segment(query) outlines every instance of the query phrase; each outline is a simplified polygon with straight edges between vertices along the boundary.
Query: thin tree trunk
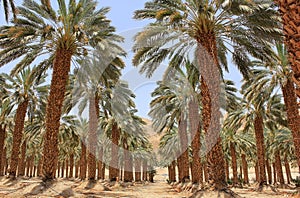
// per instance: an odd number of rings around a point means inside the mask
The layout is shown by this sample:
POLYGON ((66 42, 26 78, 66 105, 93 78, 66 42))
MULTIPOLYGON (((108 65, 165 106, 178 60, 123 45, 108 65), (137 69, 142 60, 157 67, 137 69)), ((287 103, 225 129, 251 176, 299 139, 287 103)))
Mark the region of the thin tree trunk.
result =
POLYGON ((204 163, 204 167, 203 165, 204 171, 204 176, 205 182, 208 182, 208 178, 209 180, 208 176, 208 172, 207 163, 204 163))
POLYGON ((277 182, 277 175, 276 171, 277 173, 275 161, 272 166, 273 166, 273 172, 274 184, 278 183, 277 182))
MULTIPOLYGON (((298 167, 299 169, 299 174, 300 172, 300 117, 298 109, 297 100, 295 93, 295 88, 293 82, 289 79, 288 79, 285 85, 282 86, 282 89, 284 100, 286 107, 288 124, 289 128, 291 131, 293 136, 293 140, 295 149, 295 154, 297 158, 298 167)), ((299 63, 299 67, 300 69, 300 65, 299 63)))
POLYGON ((283 174, 281 161, 280 156, 280 154, 278 150, 275 152, 275 161, 277 173, 277 176, 280 184, 284 184, 284 178, 283 174))
POLYGON ((13 143, 12 147, 11 160, 9 174, 10 176, 15 177, 16 175, 17 168, 19 159, 20 149, 22 139, 23 135, 24 123, 26 115, 28 105, 29 101, 28 100, 24 100, 23 102, 19 104, 16 112, 15 119, 15 124, 13 134, 13 143))
POLYGON ((138 156, 135 160, 135 181, 140 182, 141 180, 141 160, 138 156))
POLYGON ((69 178, 72 178, 73 177, 74 167, 74 155, 72 152, 70 155, 70 167, 69 178))
POLYGON ((178 174, 178 180, 179 182, 183 182, 182 177, 183 179, 183 175, 182 160, 182 155, 181 155, 177 158, 177 162, 178 174))
POLYGON ((230 144, 230 150, 232 161, 233 178, 233 186, 236 186, 238 183, 238 179, 237 164, 237 160, 235 148, 235 145, 232 141, 230 144))
POLYGON ((128 141, 124 140, 123 142, 124 156, 124 180, 122 181, 127 182, 132 182, 133 180, 133 167, 131 154, 128 149, 128 146, 126 142, 128 141))
POLYGON ((88 140, 89 144, 88 161, 88 179, 91 180, 95 180, 96 178, 96 157, 97 137, 97 119, 98 119, 96 111, 96 100, 94 96, 90 96, 89 103, 89 133, 88 140))
POLYGON ((248 168, 247 160, 246 159, 246 155, 244 154, 243 153, 241 157, 242 159, 242 163, 244 175, 244 182, 245 184, 249 184, 248 168))
POLYGON ((57 167, 58 157, 59 152, 58 147, 58 134, 60 125, 60 121, 65 94, 66 85, 69 79, 69 75, 71 59, 73 52, 68 49, 64 49, 63 47, 59 47, 55 53, 55 59, 53 65, 53 70, 51 83, 50 88, 50 93, 48 98, 48 102, 46 110, 46 134, 44 135, 43 162, 43 181, 54 179, 57 167))
POLYGON ((202 169, 200 154, 200 146, 201 148, 200 141, 201 130, 199 122, 199 112, 198 110, 199 106, 196 102, 194 98, 193 100, 190 100, 189 105, 189 128, 191 132, 192 144, 192 163, 191 167, 192 181, 194 183, 199 183, 201 184, 203 180, 203 175, 201 171, 202 169))
POLYGON ((289 185, 292 179, 290 167, 289 163, 287 159, 287 157, 285 154, 284 160, 286 172, 287 180, 287 182, 289 185))
POLYGON ((66 159, 65 162, 65 173, 66 171, 65 177, 68 178, 69 174, 69 159, 66 159))
POLYGON ((80 179, 83 180, 86 178, 87 166, 86 151, 86 146, 84 142, 82 140, 81 145, 81 150, 82 148, 81 152, 80 167, 80 179))
POLYGON ((261 115, 257 113, 254 122, 255 133, 257 152, 258 161, 259 173, 259 179, 258 181, 260 186, 265 185, 266 185, 267 181, 266 179, 265 162, 265 148, 264 144, 263 125, 263 119, 261 115))
POLYGON ((61 162, 58 162, 57 171, 57 176, 59 179, 60 175, 61 167, 61 162))
POLYGON ((63 179, 64 175, 64 171, 65 165, 65 161, 62 162, 61 171, 61 176, 63 179))
POLYGON ((147 166, 147 161, 144 159, 142 163, 143 173, 143 181, 148 181, 147 174, 147 168, 148 164, 147 166))
POLYGON ((4 159, 6 158, 6 152, 5 152, 6 150, 4 146, 5 139, 6 135, 6 126, 4 126, 0 125, 0 176, 3 176, 4 174, 4 159), (3 157, 4 155, 5 157, 3 157))
POLYGON ((75 173, 74 177, 77 178, 78 178, 79 174, 79 162, 80 161, 76 160, 75 165, 75 173))
MULTIPOLYGON (((39 159, 37 170, 37 175, 38 177, 42 175, 42 159, 39 159)), ((58 176, 59 178, 59 173, 58 176)))
POLYGON ((227 160, 225 160, 225 169, 226 181, 228 182, 230 179, 229 169, 229 165, 227 160))
POLYGON ((102 167, 104 163, 103 162, 103 148, 101 145, 98 149, 98 179, 104 179, 104 175, 102 173, 102 167))
POLYGON ((186 180, 189 180, 189 161, 188 150, 188 146, 187 127, 187 121, 185 117, 184 118, 184 113, 181 113, 181 116, 179 122, 179 127, 178 131, 180 140, 181 154, 180 159, 181 157, 180 163, 181 161, 181 168, 182 174, 180 179, 179 177, 179 181, 184 182, 186 182, 186 180))
POLYGON ((266 160, 266 164, 268 179, 268 183, 271 184, 272 184, 272 173, 270 164, 268 158, 266 160))
POLYGON ((26 160, 26 176, 29 177, 30 175, 30 160, 29 156, 26 160))
POLYGON ((33 177, 34 173, 34 158, 33 154, 30 158, 30 177, 33 177))
POLYGON ((102 174, 104 180, 105 178, 105 174, 106 164, 104 163, 102 163, 102 174))
POLYGON ((176 181, 176 174, 175 170, 176 164, 175 160, 173 161, 172 162, 168 167, 169 171, 169 182, 171 183, 176 181))
POLYGON ((112 128, 112 136, 111 153, 111 159, 109 169, 109 177, 110 181, 116 181, 119 176, 118 159, 119 149, 118 145, 120 137, 120 133, 118 127, 116 123, 113 123, 112 128))

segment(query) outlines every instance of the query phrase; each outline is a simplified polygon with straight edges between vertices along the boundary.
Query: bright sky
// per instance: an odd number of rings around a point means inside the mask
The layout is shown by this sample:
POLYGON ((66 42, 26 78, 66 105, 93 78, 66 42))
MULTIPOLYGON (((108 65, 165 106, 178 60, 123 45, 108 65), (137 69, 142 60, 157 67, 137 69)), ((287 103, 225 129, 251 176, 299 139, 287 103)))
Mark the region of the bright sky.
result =
MULTIPOLYGON (((135 10, 143 8, 143 6, 146 0, 101 0, 98 4, 99 7, 111 7, 111 10, 107 17, 112 21, 112 25, 116 27, 118 34, 122 35, 126 39, 122 47, 127 51, 128 55, 125 61, 127 65, 123 72, 123 79, 129 82, 131 89, 135 92, 136 96, 136 103, 138 111, 138 115, 145 117, 149 117, 147 116, 149 109, 149 103, 151 99, 150 95, 156 85, 156 81, 160 79, 163 72, 163 68, 161 68, 154 74, 152 79, 148 79, 140 75, 137 68, 132 67, 131 63, 131 59, 133 55, 131 52, 131 48, 133 43, 132 37, 146 25, 148 21, 139 21, 132 19, 133 13, 135 10)), ((225 78, 233 80, 237 83, 241 77, 238 73, 235 68, 231 68, 231 74, 225 74, 225 78)), ((3 8, 1 4, 0 10, 2 14, 0 16, 0 24, 3 25, 7 23, 4 20, 3 8)), ((7 72, 11 66, 5 66, 0 68, 0 72, 7 72)), ((23 1, 15 0, 15 4, 18 5, 23 1)))

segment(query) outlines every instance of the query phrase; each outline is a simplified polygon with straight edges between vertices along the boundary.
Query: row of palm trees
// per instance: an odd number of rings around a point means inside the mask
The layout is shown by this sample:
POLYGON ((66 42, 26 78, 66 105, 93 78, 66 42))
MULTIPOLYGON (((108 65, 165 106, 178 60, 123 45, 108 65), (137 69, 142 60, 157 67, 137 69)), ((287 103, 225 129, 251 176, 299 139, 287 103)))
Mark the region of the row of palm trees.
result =
MULTIPOLYGON (((73 173, 73 167, 80 167, 80 174, 74 174, 83 179, 88 178, 89 180, 104 179, 105 165, 104 160, 109 166, 109 175, 110 181, 120 179, 120 170, 124 170, 124 180, 132 182, 133 158, 135 159, 137 172, 136 180, 141 180, 138 169, 142 166, 146 174, 152 158, 151 147, 143 131, 144 121, 137 116, 133 99, 134 95, 128 87, 127 83, 120 80, 121 70, 125 66, 121 58, 125 53, 119 44, 124 39, 115 34, 115 28, 110 25, 110 21, 106 18, 109 8, 96 9, 97 2, 91 0, 71 1, 67 3, 61 0, 57 1, 58 11, 55 11, 50 1, 43 1, 39 3, 29 0, 25 0, 22 5, 17 7, 18 13, 9 26, 1 26, 1 66, 13 60, 17 60, 17 64, 11 71, 11 75, 5 74, 1 75, 1 111, 3 115, 1 122, 3 136, 1 148, 9 153, 9 166, 7 171, 11 177, 24 174, 24 163, 27 156, 35 162, 44 181, 53 180, 62 168, 73 173), (9 144, 5 144, 5 135, 9 125, 13 125, 12 147, 8 148, 9 144), (79 115, 84 115, 86 110, 89 118, 88 122, 79 120, 70 113, 77 109, 79 115), (51 67, 53 70, 50 86, 45 81, 45 75, 51 67), (28 156, 28 147, 33 147, 36 153, 28 156), (71 62, 75 65, 74 72, 70 75, 72 67, 71 62), (80 126, 79 123, 88 123, 88 127, 80 126), (8 123, 10 117, 14 118, 14 122, 8 123), (28 129, 28 137, 23 133, 28 129), (109 147, 104 147, 106 142, 109 147), (43 151, 37 148, 43 147, 43 151)), ((2 152, 2 156, 6 156, 6 152, 2 152)))
MULTIPOLYGON (((132 123, 127 123, 131 118, 121 119, 121 113, 125 116, 128 101, 134 106, 132 99, 133 93, 128 89, 128 85, 124 82, 106 88, 106 90, 99 93, 106 108, 98 106, 98 117, 90 113, 89 120, 70 114, 75 102, 71 97, 79 98, 83 99, 78 102, 80 114, 84 110, 86 105, 95 107, 95 99, 92 103, 89 94, 81 86, 71 89, 76 92, 72 94, 68 93, 66 102, 72 100, 73 102, 64 104, 64 113, 61 121, 58 138, 59 144, 58 162, 54 177, 72 177, 92 180, 105 178, 105 168, 109 168, 110 180, 123 179, 126 181, 133 181, 133 172, 135 169, 135 181, 142 181, 141 172, 144 173, 142 178, 146 179, 151 166, 155 163, 155 158, 152 153, 152 149, 150 144, 146 137, 143 127, 145 123, 141 118, 135 115, 135 109, 131 109, 128 116, 132 118, 132 123), (114 111, 117 107, 113 107, 118 102, 125 107, 114 111), (118 141, 115 141, 113 133, 115 133, 118 141), (127 175, 119 171, 124 170, 127 175), (114 159, 117 164, 112 164, 114 159), (125 162, 132 162, 129 165, 125 162), (122 148, 114 151, 118 147, 122 148), (113 174, 113 170, 118 171, 113 174), (102 97, 104 96, 108 97, 108 99, 102 97), (113 106, 108 108, 109 105, 113 106)), ((1 100, 1 112, 3 116, 1 119, 1 164, 1 175, 8 174, 13 177, 25 175, 25 167, 27 176, 43 176, 42 169, 43 158, 40 148, 44 145, 45 123, 45 103, 48 93, 49 85, 45 83, 44 76, 39 80, 38 78, 33 78, 34 73, 29 67, 19 73, 16 77, 12 77, 6 74, 1 74, 1 87, 4 91, 1 100), (27 101, 28 107, 23 108, 24 100, 24 96, 27 101), (26 111, 22 114, 18 113, 20 108, 26 111)), ((75 85, 83 74, 77 78, 73 77, 70 84, 75 85)))
MULTIPOLYGON (((174 76, 173 69, 186 76, 184 81, 176 79, 172 84, 179 84, 178 90, 167 82, 171 79, 164 80, 153 94, 154 98, 150 114, 154 120, 154 125, 157 131, 169 133, 177 129, 181 148, 176 154, 179 168, 179 181, 189 177, 188 154, 188 145, 192 145, 192 180, 196 183, 202 183, 201 177, 195 175, 201 168, 199 161, 199 144, 200 131, 203 131, 205 138, 205 154, 207 166, 208 178, 214 189, 218 190, 226 188, 226 166, 220 133, 222 127, 219 121, 221 117, 220 110, 222 106, 222 94, 223 70, 228 71, 227 59, 231 53, 232 62, 241 72, 245 80, 243 91, 245 96, 243 100, 234 102, 237 106, 233 105, 231 101, 227 101, 228 107, 224 109, 230 114, 239 110, 252 116, 252 121, 248 120, 247 125, 252 125, 255 133, 257 159, 259 175, 258 181, 261 187, 266 183, 265 164, 266 166, 264 131, 266 118, 275 123, 280 123, 281 115, 276 114, 271 116, 262 112, 271 110, 264 107, 270 99, 274 89, 280 87, 284 96, 285 108, 281 108, 280 112, 286 111, 287 115, 286 122, 292 133, 295 150, 299 166, 300 153, 299 132, 299 115, 294 85, 298 77, 295 69, 297 64, 297 47, 299 42, 294 39, 298 36, 297 21, 299 4, 295 1, 233 1, 198 1, 194 0, 178 1, 164 0, 166 1, 153 0, 145 3, 145 8, 136 11, 134 17, 138 19, 152 19, 154 22, 145 27, 143 31, 136 35, 134 49, 136 53, 132 64, 141 66, 141 72, 150 77, 163 60, 168 60, 170 69, 166 71, 166 76, 174 76), (269 88, 268 82, 262 82, 256 70, 255 64, 265 67, 272 77, 269 88), (187 144, 187 130, 198 140, 187 144), (284 34, 288 53, 282 45, 277 45, 278 53, 274 52, 275 44, 283 42, 284 34), (259 62, 252 63, 253 58, 259 62), (251 87, 255 83, 260 85, 251 87), (280 12, 276 11, 279 5, 280 12), (277 75, 273 78, 273 72, 277 75), (246 106, 241 106, 244 102, 246 106)), ((238 128, 233 128, 229 130, 236 132, 238 128)), ((233 121, 232 125, 237 125, 233 121)))
MULTIPOLYGON (((223 86, 223 96, 224 104, 223 109, 225 110, 224 121, 222 125, 221 135, 225 164, 225 174, 227 182, 231 181, 229 178, 229 164, 231 164, 233 174, 232 182, 235 187, 238 183, 238 167, 237 162, 240 161, 240 176, 244 172, 243 182, 249 185, 248 167, 255 167, 256 175, 256 181, 262 185, 267 183, 272 184, 278 182, 284 184, 282 165, 284 162, 287 175, 287 184, 292 181, 290 166, 290 162, 297 168, 297 158, 292 134, 289 128, 288 115, 286 107, 282 102, 292 99, 278 93, 287 84, 289 79, 286 50, 282 44, 278 44, 273 48, 276 49, 277 59, 266 65, 261 61, 253 61, 250 67, 253 74, 250 79, 245 79, 241 90, 242 98, 237 96, 237 90, 232 81, 225 80, 223 86), (271 172, 271 165, 273 164, 274 178, 271 172)), ((202 183, 205 181, 209 181, 207 173, 208 166, 207 153, 209 153, 209 144, 204 129, 204 122, 198 119, 199 124, 193 127, 193 123, 195 112, 191 105, 193 100, 197 100, 196 113, 204 110, 201 104, 201 93, 198 86, 191 86, 196 77, 192 78, 189 74, 195 69, 195 65, 187 64, 185 71, 178 69, 165 79, 159 83, 152 95, 154 98, 151 103, 151 107, 150 116, 152 117, 154 126, 157 131, 164 134, 161 139, 160 146, 160 153, 165 166, 168 166, 169 172, 169 181, 172 182, 176 181, 175 166, 178 166, 178 180, 183 183, 190 175, 193 183, 202 183), (188 145, 182 137, 182 129, 189 139, 188 145), (182 158, 189 163, 185 166, 181 164, 182 158)))
MULTIPOLYGON (((299 167, 300 167, 299 116, 294 84, 298 82, 297 63, 297 16, 297 1, 278 0, 276 5, 273 1, 223 0, 219 1, 201 0, 153 0, 146 3, 144 9, 138 10, 133 14, 135 19, 152 19, 151 23, 135 36, 133 65, 140 66, 141 72, 150 77, 163 60, 168 60, 169 65, 163 81, 177 80, 173 86, 162 84, 154 93, 155 100, 151 104, 152 109, 150 113, 154 120, 154 126, 157 131, 166 132, 178 131, 180 146, 173 154, 178 157, 177 162, 180 167, 179 176, 180 182, 189 178, 189 145, 192 144, 192 177, 195 183, 201 183, 199 151, 204 143, 207 168, 207 177, 214 189, 218 190, 226 188, 226 163, 220 133, 222 127, 219 121, 221 117, 220 110, 221 106, 230 115, 239 110, 252 115, 253 120, 246 123, 254 128, 258 160, 259 182, 262 186, 266 183, 265 168, 266 162, 263 128, 268 125, 270 119, 279 130, 280 117, 262 113, 269 110, 262 105, 272 98, 272 89, 266 84, 260 84, 251 89, 251 85, 260 82, 256 74, 260 74, 253 65, 262 65, 272 73, 280 72, 286 79, 278 78, 275 84, 271 79, 272 85, 281 87, 284 98, 286 111, 288 127, 291 131, 299 167), (244 76, 243 100, 236 100, 228 88, 221 86, 223 79, 223 70, 228 71, 228 54, 231 54, 232 61, 244 76), (281 46, 282 57, 276 55, 273 50, 276 42, 282 43, 284 34, 288 57, 281 46), (170 94, 175 91, 162 105, 163 94, 170 94), (201 136, 200 130, 204 132, 205 141, 201 136), (276 11, 278 4, 281 12, 276 11), (252 59, 259 60, 253 64, 252 59), (227 102, 226 108, 222 100, 227 102), (286 69, 277 66, 284 65, 286 69), (242 107, 245 102, 247 108, 242 107)), ((99 124, 96 120, 103 115, 106 119, 109 115, 113 117, 105 128, 110 128, 112 142, 116 145, 121 142, 123 149, 128 150, 129 143, 121 139, 122 129, 128 133, 132 131, 140 131, 138 126, 134 124, 133 106, 129 96, 125 98, 121 91, 126 90, 119 80, 110 75, 119 75, 115 68, 124 66, 120 58, 126 54, 118 45, 123 39, 117 35, 106 16, 108 8, 96 9, 96 2, 91 0, 68 1, 68 6, 64 0, 57 0, 58 11, 55 11, 50 1, 35 2, 30 0, 24 0, 22 6, 17 7, 18 13, 9 25, 0 27, 0 67, 14 60, 18 60, 11 73, 15 76, 31 65, 36 64, 32 71, 39 79, 49 68, 53 69, 49 95, 42 103, 46 104, 44 124, 42 172, 44 180, 52 180, 55 176, 59 159, 59 133, 61 125, 61 116, 70 111, 75 104, 69 101, 78 101, 78 96, 83 96, 80 88, 84 87, 86 97, 79 103, 79 107, 85 106, 85 100, 89 101, 89 123, 88 150, 94 153, 98 151, 95 147, 98 134, 95 132, 99 124), (71 63, 78 68, 79 84, 73 84, 70 79, 71 63), (126 120, 126 124, 118 122, 119 118, 126 120), (99 80, 98 71, 105 77, 99 80), (90 68, 86 65, 98 65, 90 68), (94 74, 85 71, 93 70, 94 74), (93 57, 88 60, 83 57, 93 57)), ((23 122, 29 101, 22 99, 16 121, 23 122)), ((89 155, 89 179, 95 179, 95 155, 89 155)), ((14 148, 20 148, 20 134, 24 125, 15 123, 16 127, 14 148)), ((119 171, 116 167, 117 162, 113 159, 110 166, 110 179, 117 178, 119 171)), ((124 153, 126 167, 132 167, 128 155, 124 153)), ((119 147, 111 147, 112 157, 119 151, 119 147)), ((17 163, 13 162, 10 174, 15 175, 14 168, 17 163)), ((237 132, 230 124, 230 131, 237 132)), ((10 102, 1 101, 4 106, 10 102)), ((142 138, 141 134, 135 138, 142 138)), ((45 105, 40 105, 41 110, 45 105)))

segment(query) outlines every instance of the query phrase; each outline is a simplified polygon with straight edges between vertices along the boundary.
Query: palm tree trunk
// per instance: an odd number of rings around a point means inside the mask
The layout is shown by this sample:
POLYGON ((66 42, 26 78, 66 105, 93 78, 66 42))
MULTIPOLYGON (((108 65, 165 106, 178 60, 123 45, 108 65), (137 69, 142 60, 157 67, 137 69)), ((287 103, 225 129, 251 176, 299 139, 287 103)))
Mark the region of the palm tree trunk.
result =
POLYGON ((61 162, 59 160, 57 168, 57 176, 59 179, 60 175, 61 167, 61 162))
POLYGON ((80 179, 83 180, 86 178, 87 166, 87 162, 86 164, 87 159, 86 158, 86 146, 84 142, 82 140, 81 145, 81 152, 80 167, 80 179))
POLYGON ((10 176, 15 177, 16 175, 17 167, 19 159, 20 149, 20 147, 22 139, 23 134, 24 124, 25 119, 28 105, 29 101, 28 100, 24 100, 23 102, 18 105, 15 117, 15 125, 13 133, 13 143, 12 147, 11 160, 9 174, 10 176))
POLYGON ((227 160, 225 158, 225 171, 226 181, 228 182, 230 179, 230 174, 229 171, 230 173, 229 169, 229 165, 227 160))
POLYGON ((124 180, 122 181, 127 182, 132 182, 133 180, 133 166, 131 154, 128 149, 128 144, 127 146, 126 140, 123 141, 124 157, 124 180))
POLYGON ((176 164, 175 159, 174 162, 173 160, 169 166, 168 165, 169 175, 169 182, 171 183, 176 181, 176 174, 175 170, 176 164))
POLYGON ((141 160, 138 156, 135 161, 135 181, 140 182, 141 180, 141 160))
POLYGON ((50 93, 48 98, 48 102, 46 112, 46 133, 44 137, 43 160, 43 181, 54 179, 57 167, 58 157, 59 152, 58 147, 58 135, 60 124, 60 119, 65 95, 65 91, 67 83, 69 79, 69 75, 71 59, 73 52, 68 49, 64 49, 63 47, 58 47, 60 48, 56 49, 55 58, 53 65, 53 70, 51 83, 50 88, 50 93))
POLYGON ((181 116, 179 122, 179 127, 178 131, 180 140, 181 152, 181 157, 180 155, 181 160, 180 161, 181 165, 181 169, 182 173, 181 178, 179 178, 179 181, 184 182, 187 180, 185 179, 189 180, 189 161, 188 150, 188 146, 187 127, 187 122, 185 118, 183 113, 181 113, 181 116))
POLYGON ((208 169, 206 161, 203 166, 204 176, 205 183, 206 181, 207 183, 209 178, 208 173, 208 169))
POLYGON ((106 164, 104 163, 102 163, 102 174, 104 180, 105 178, 105 174, 106 164))
POLYGON ((247 160, 246 159, 246 155, 244 154, 243 153, 241 157, 242 159, 242 163, 244 175, 244 182, 245 184, 249 184, 248 168, 247 160))
POLYGON ((97 118, 95 101, 95 97, 93 96, 91 96, 89 100, 89 133, 88 140, 89 144, 88 161, 88 179, 91 180, 95 180, 96 178, 96 157, 97 137, 97 118))
POLYGON ((277 176, 276 171, 277 173, 276 169, 276 165, 275 162, 272 164, 273 168, 273 172, 274 184, 278 183, 277 182, 277 176))
MULTIPOLYGON (((287 113, 288 124, 293 136, 294 145, 295 149, 295 154, 297 158, 298 167, 299 169, 299 174, 300 172, 300 116, 298 110, 297 99, 295 93, 295 88, 293 82, 289 79, 288 79, 285 85, 282 86, 282 90, 287 113)), ((299 67, 300 69, 300 65, 299 63, 299 67)))
POLYGON ((26 151, 26 140, 24 140, 21 147, 21 158, 18 163, 18 175, 20 176, 24 176, 25 172, 25 167, 26 151))
POLYGON ((192 176, 192 182, 195 183, 201 184, 203 180, 202 167, 200 155, 200 146, 201 148, 200 141, 200 136, 201 131, 199 123, 199 114, 198 110, 199 106, 193 99, 189 103, 189 128, 191 132, 192 144, 192 167, 191 165, 192 172, 191 170, 192 176))
POLYGON ((257 161, 255 165, 255 170, 256 182, 259 182, 259 176, 260 178, 259 173, 259 166, 257 161))
POLYGON ((69 178, 72 178, 73 176, 73 175, 74 169, 73 171, 74 167, 74 155, 72 152, 70 155, 70 167, 69 178))
POLYGON ((110 181, 116 181, 119 176, 119 171, 118 164, 119 158, 118 160, 119 149, 118 145, 120 137, 120 133, 118 127, 116 123, 113 123, 112 128, 112 137, 111 154, 111 159, 109 169, 109 177, 110 181))
POLYGON ((280 184, 284 184, 284 178, 283 174, 281 161, 280 156, 280 154, 278 150, 275 152, 275 160, 277 175, 278 179, 280 184))
MULTIPOLYGON (((279 7, 280 12, 282 17, 283 29, 285 37, 285 41, 284 41, 287 48, 289 62, 293 71, 294 75, 295 78, 293 79, 298 86, 299 86, 300 80, 299 82, 300 72, 300 43, 298 39, 300 32, 298 23, 300 15, 299 12, 299 1, 297 0, 275 0, 279 7)), ((299 155, 298 156, 298 160, 300 160, 299 155)), ((298 97, 300 96, 297 93, 298 97)))
POLYGON ((264 144, 263 125, 263 120, 261 115, 257 114, 256 115, 254 122, 255 133, 257 152, 258 161, 259 175, 259 180, 258 180, 260 187, 263 185, 265 185, 267 182, 266 178, 265 163, 265 148, 264 144))
POLYGON ((75 173, 74 177, 77 178, 78 178, 79 174, 79 162, 80 161, 76 160, 75 165, 75 173))
POLYGON ((146 159, 145 158, 142 162, 143 174, 143 181, 148 181, 147 174, 147 167, 148 167, 146 159))
POLYGON ((220 135, 221 127, 220 120, 221 116, 220 109, 221 106, 220 102, 221 82, 221 76, 219 70, 219 63, 217 53, 217 49, 216 38, 214 33, 207 34, 202 32, 197 39, 198 44, 197 49, 198 60, 197 61, 198 66, 201 76, 201 83, 200 87, 202 96, 201 99, 203 109, 202 110, 202 116, 203 128, 205 132, 206 138, 207 157, 208 171, 208 178, 212 183, 214 189, 219 190, 226 188, 227 186, 225 171, 225 164, 220 135))
POLYGON ((233 178, 233 186, 236 186, 238 183, 238 179, 237 164, 237 160, 235 148, 235 145, 232 141, 230 144, 230 150, 232 161, 233 178))
POLYGON ((289 185, 292 179, 290 167, 289 163, 287 159, 287 157, 285 154, 284 160, 286 172, 287 180, 287 182, 289 185))
MULTIPOLYGON (((37 171, 37 175, 38 177, 42 175, 42 159, 39 159, 38 164, 37 171)), ((59 178, 59 174, 58 172, 58 176, 59 178)))
POLYGON ((176 160, 172 161, 171 168, 171 180, 172 182, 176 182, 176 161, 174 161, 176 160))
POLYGON ((272 184, 272 175, 271 168, 268 158, 266 160, 266 164, 268 179, 268 183, 271 184, 272 184))
POLYGON ((6 157, 6 148, 5 150, 4 145, 6 134, 6 125, 0 125, 0 176, 3 176, 4 174, 4 160, 6 157), (5 158, 3 157, 4 155, 5 157, 5 158))
POLYGON ((68 178, 69 174, 69 159, 66 159, 65 162, 65 173, 66 171, 65 177, 68 178))
POLYGON ((104 175, 102 175, 103 158, 103 148, 104 147, 100 146, 98 148, 98 179, 104 179, 104 175))
POLYGON ((34 173, 34 157, 35 156, 31 155, 30 160, 30 177, 33 177, 34 173))

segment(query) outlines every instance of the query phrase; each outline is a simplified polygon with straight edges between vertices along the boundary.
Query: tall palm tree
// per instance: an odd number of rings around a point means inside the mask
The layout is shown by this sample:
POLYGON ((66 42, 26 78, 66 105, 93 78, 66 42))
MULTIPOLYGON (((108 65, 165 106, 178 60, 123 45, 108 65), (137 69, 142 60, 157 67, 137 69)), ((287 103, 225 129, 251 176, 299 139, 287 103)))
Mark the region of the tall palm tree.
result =
POLYGON ((276 45, 276 50, 274 50, 274 54, 276 54, 276 59, 271 62, 254 61, 254 65, 259 67, 256 72, 256 76, 255 89, 259 91, 263 90, 267 87, 270 93, 274 90, 280 88, 283 94, 283 97, 286 108, 287 118, 290 130, 292 131, 296 153, 298 161, 299 170, 300 172, 300 141, 299 143, 300 136, 300 132, 299 128, 300 124, 299 119, 300 121, 300 117, 298 114, 298 109, 297 98, 294 92, 295 89, 292 78, 292 74, 289 67, 288 56, 285 45, 278 43, 276 45), (262 66, 268 68, 263 70, 262 66))
POLYGON ((108 91, 110 86, 117 83, 119 79, 121 74, 120 69, 124 68, 124 64, 120 58, 116 57, 124 54, 124 51, 119 51, 109 52, 109 50, 95 50, 95 51, 92 57, 88 57, 81 62, 82 68, 76 71, 76 81, 72 96, 74 103, 81 102, 79 103, 80 109, 80 113, 82 113, 86 106, 88 101, 89 105, 89 135, 88 152, 89 150, 88 159, 88 172, 89 170, 88 179, 91 180, 95 180, 96 176, 96 151, 98 147, 97 144, 97 137, 98 121, 100 108, 99 104, 103 93, 108 91))
POLYGON ((245 76, 249 73, 247 66, 250 61, 247 54, 264 59, 270 60, 271 49, 265 45, 274 38, 280 36, 279 23, 273 19, 277 17, 275 10, 269 8, 272 2, 248 1, 215 1, 205 0, 201 1, 195 0, 179 0, 175 1, 169 0, 164 1, 154 0, 146 3, 144 9, 135 11, 135 19, 154 19, 154 22, 149 25, 135 37, 136 43, 133 48, 136 53, 133 59, 134 65, 142 65, 141 72, 145 72, 147 76, 151 76, 153 72, 164 59, 168 58, 171 62, 175 62, 179 65, 184 61, 183 56, 189 56, 186 54, 195 54, 195 60, 198 64, 199 70, 202 75, 201 82, 202 101, 203 109, 202 115, 203 119, 203 127, 208 139, 207 142, 211 148, 208 154, 209 172, 209 179, 216 190, 222 189, 226 187, 223 155, 222 153, 221 140, 219 136, 220 129, 219 118, 219 99, 221 71, 222 66, 227 70, 226 52, 232 52, 233 61, 245 76))
POLYGON ((44 180, 50 180, 54 178, 58 156, 58 133, 62 108, 65 94, 65 90, 68 80, 72 57, 73 58, 79 57, 88 53, 89 46, 96 47, 106 47, 119 48, 115 43, 123 39, 114 34, 115 29, 110 25, 110 21, 105 16, 110 8, 103 8, 96 11, 96 1, 90 0, 69 1, 69 5, 66 5, 64 0, 58 0, 58 13, 54 10, 49 1, 41 1, 41 4, 35 2, 30 0, 25 0, 22 6, 18 7, 19 13, 16 20, 13 21, 13 26, 3 26, 0 31, 1 33, 1 47, 6 49, 1 51, 1 55, 0 66, 18 58, 22 58, 12 72, 14 73, 29 64, 42 55, 49 54, 49 57, 40 62, 38 66, 38 72, 44 71, 52 65, 53 71, 47 107, 46 122, 46 130, 44 146, 43 167, 44 180))
MULTIPOLYGON (((180 141, 180 152, 176 154, 183 160, 179 160, 180 171, 179 181, 183 182, 187 179, 189 179, 189 164, 188 149, 190 144, 188 140, 190 139, 189 136, 194 135, 190 138, 198 137, 198 127, 199 123, 195 122, 194 123, 190 122, 190 116, 194 116, 195 112, 193 111, 196 109, 198 111, 198 100, 194 93, 194 88, 191 86, 189 86, 188 80, 182 70, 178 69, 177 71, 169 72, 169 74, 164 77, 163 81, 158 82, 158 87, 152 92, 152 97, 156 97, 150 102, 151 109, 149 114, 153 120, 153 127, 157 132, 161 132, 165 130, 169 130, 176 125, 178 126, 178 133, 180 141), (185 108, 189 105, 197 106, 193 109, 185 108), (190 127, 187 125, 190 124, 190 127)), ((197 151, 195 149, 194 157, 199 156, 197 151)), ((196 138, 197 144, 200 138, 196 138)))
POLYGON ((159 148, 159 153, 161 157, 161 160, 168 165, 169 173, 169 182, 175 182, 176 180, 176 172, 175 168, 177 153, 181 152, 180 151, 180 142, 178 134, 178 129, 174 127, 172 129, 167 131, 160 139, 159 148))
POLYGON ((12 77, 7 74, 1 74, 6 80, 6 89, 10 92, 9 96, 14 101, 12 105, 17 105, 15 117, 15 125, 13 133, 13 141, 11 157, 11 161, 9 173, 10 176, 15 177, 17 169, 19 159, 20 149, 21 144, 23 135, 24 124, 26 116, 26 114, 29 108, 29 115, 35 111, 35 108, 40 98, 46 97, 48 92, 48 86, 44 84, 46 75, 40 76, 42 77, 38 79, 33 71, 34 69, 27 68, 22 70, 18 76, 12 77))

